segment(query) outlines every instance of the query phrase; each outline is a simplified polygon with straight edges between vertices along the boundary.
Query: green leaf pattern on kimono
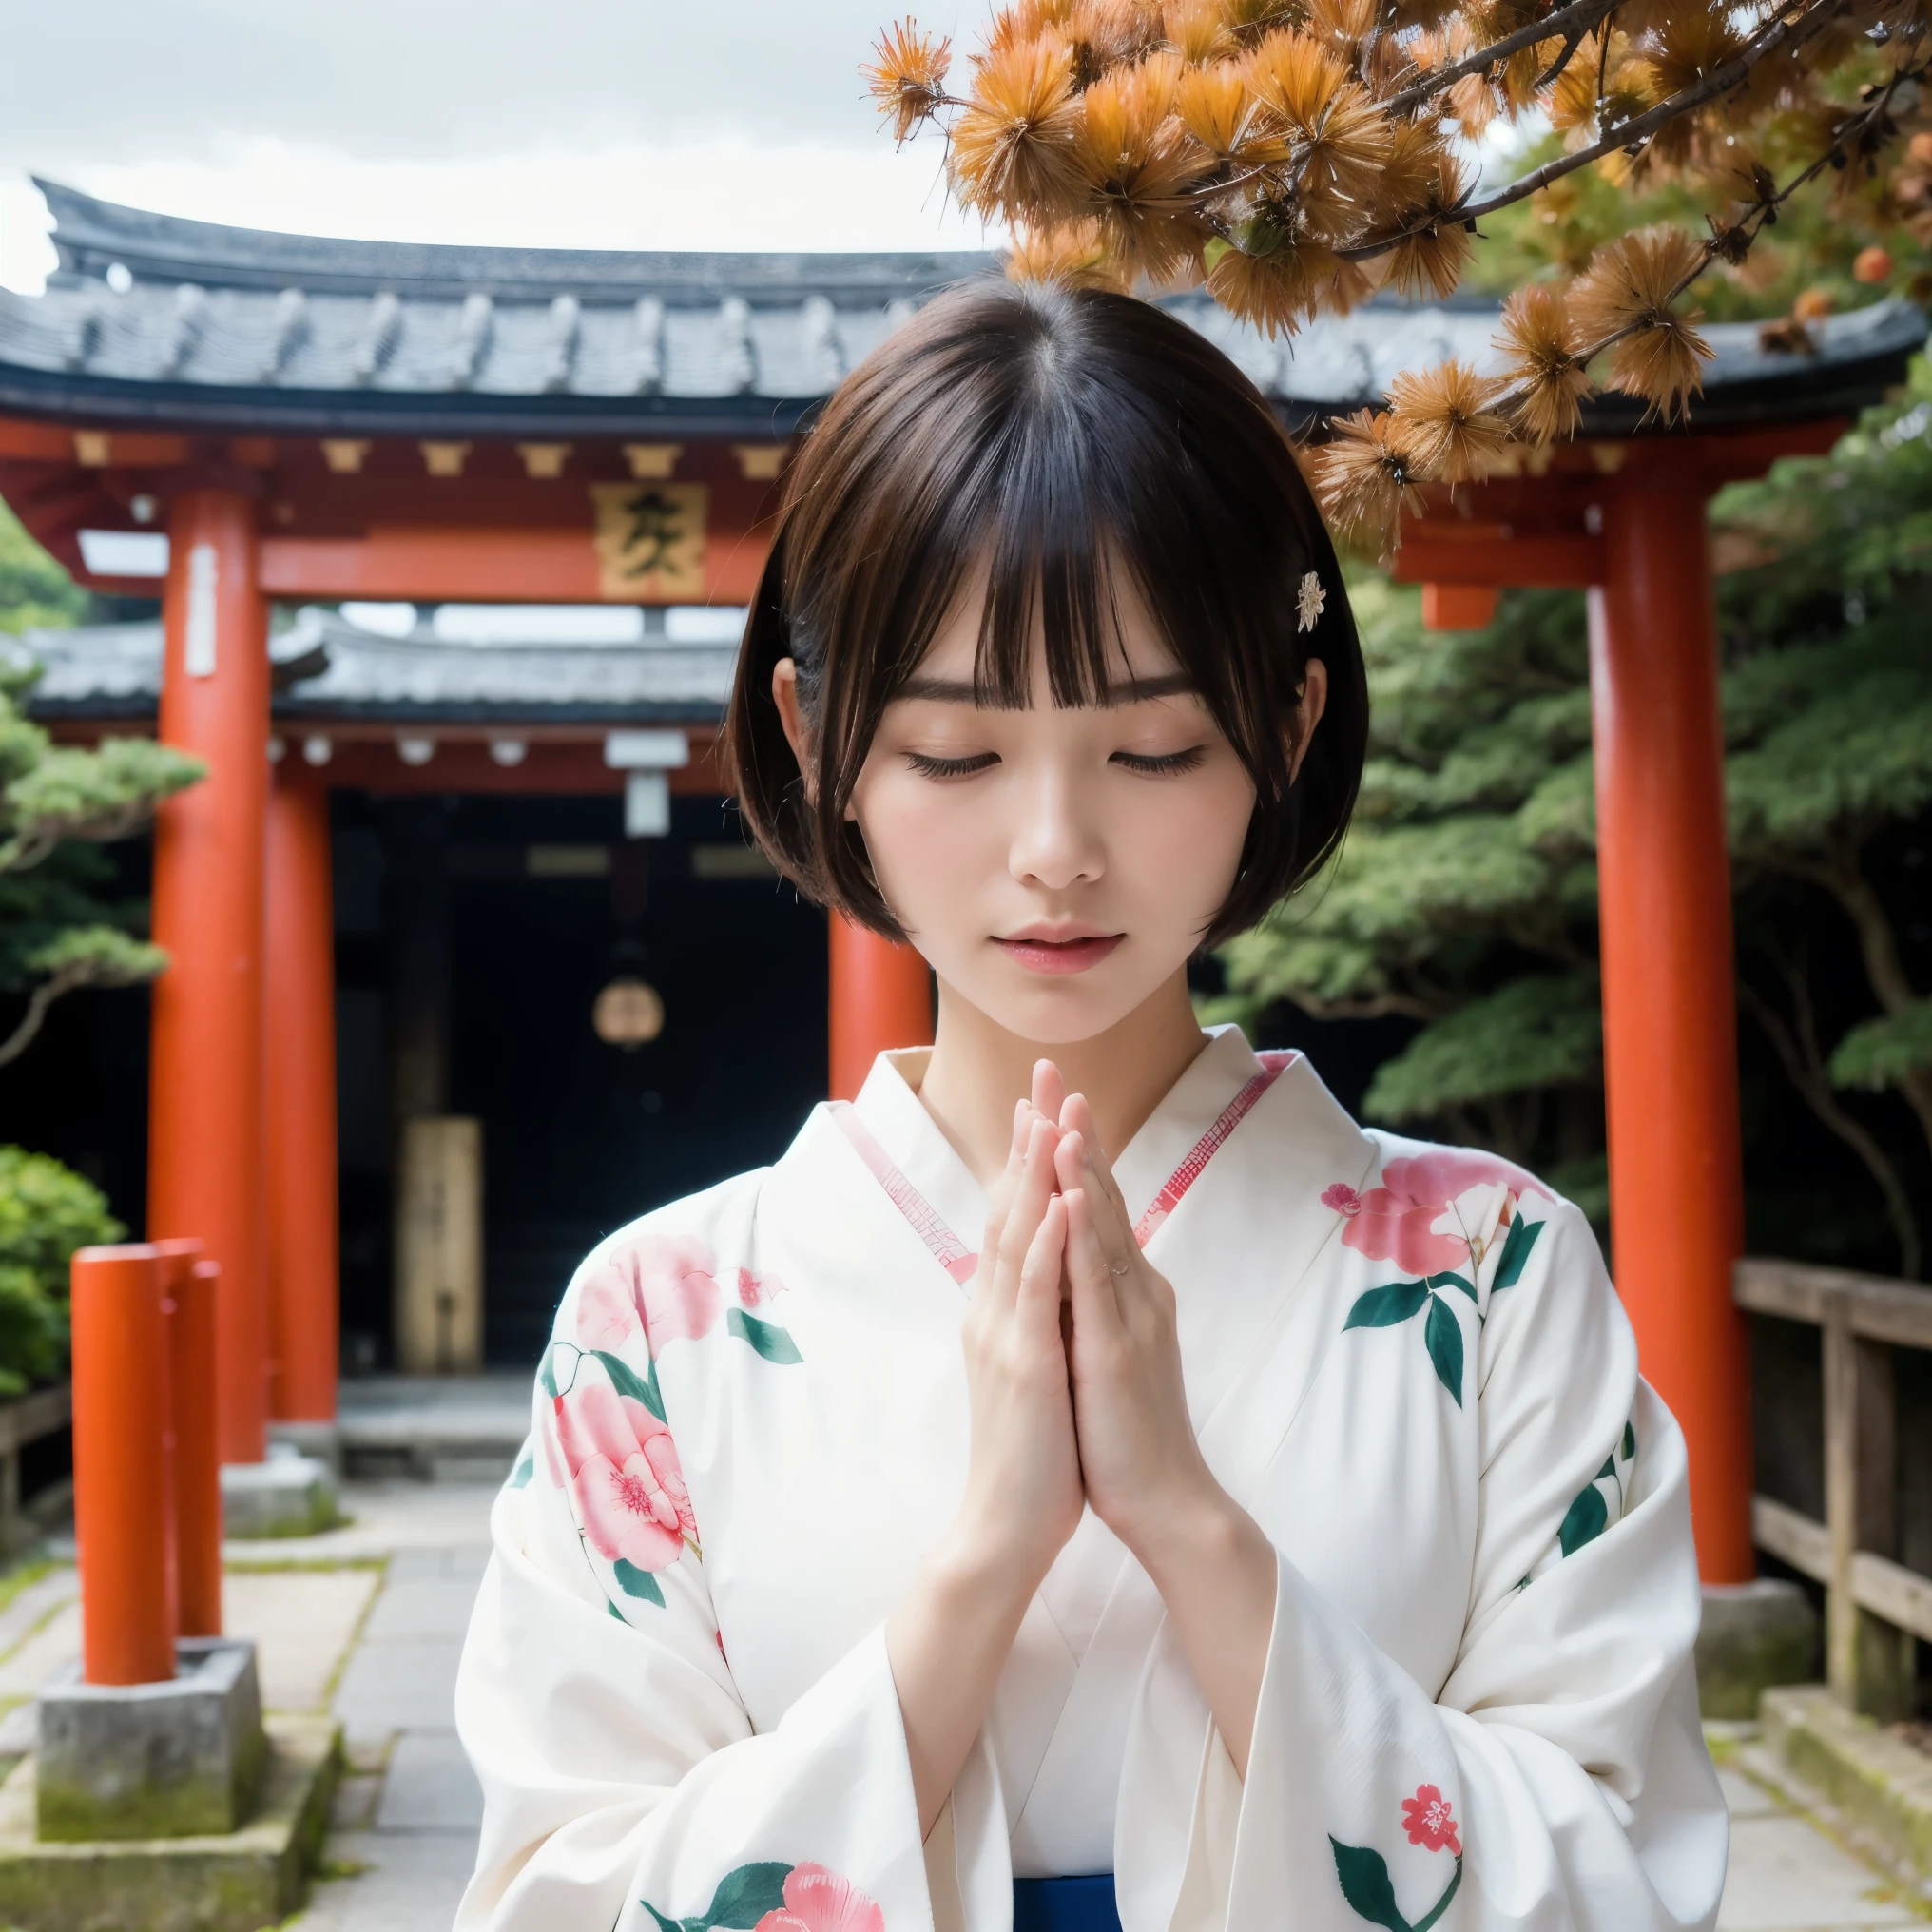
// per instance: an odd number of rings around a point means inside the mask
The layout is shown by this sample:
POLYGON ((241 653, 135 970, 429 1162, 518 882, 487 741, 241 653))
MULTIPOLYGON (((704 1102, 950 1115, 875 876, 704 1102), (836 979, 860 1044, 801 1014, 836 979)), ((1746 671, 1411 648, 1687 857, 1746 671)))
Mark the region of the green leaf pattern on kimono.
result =
POLYGON ((799 1925, 816 1932, 884 1932, 883 1916, 878 1903, 843 1876, 813 1863, 755 1862, 735 1867, 719 1882, 706 1913, 677 1919, 646 1901, 639 1902, 661 1932, 746 1932, 768 1922, 786 1932, 799 1925))
POLYGON ((1628 1421, 1598 1470, 1570 1502, 1549 1546, 1524 1580, 1525 1586, 1559 1562, 1588 1546, 1622 1517, 1631 1487, 1638 1446, 1633 1425, 1628 1421))
POLYGON ((1460 1324, 1452 1305, 1440 1297, 1452 1287, 1475 1300, 1476 1290, 1466 1278, 1449 1271, 1416 1281, 1392 1283, 1367 1291, 1356 1300, 1344 1323, 1344 1331, 1366 1327, 1391 1327, 1407 1322, 1427 1307, 1423 1341, 1438 1378, 1460 1407, 1462 1401, 1464 1344, 1460 1324))

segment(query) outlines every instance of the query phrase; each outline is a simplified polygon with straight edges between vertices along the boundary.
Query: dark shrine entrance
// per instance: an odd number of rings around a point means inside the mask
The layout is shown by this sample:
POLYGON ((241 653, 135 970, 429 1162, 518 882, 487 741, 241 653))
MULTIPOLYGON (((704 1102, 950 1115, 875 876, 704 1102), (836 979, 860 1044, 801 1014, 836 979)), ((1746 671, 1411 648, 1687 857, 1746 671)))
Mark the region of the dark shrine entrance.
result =
POLYGON ((827 955, 824 919, 747 849, 730 809, 716 796, 676 797, 667 837, 626 839, 623 798, 435 794, 395 799, 338 789, 334 796, 342 1225, 342 1329, 351 1366, 381 1366, 392 1357, 394 1139, 403 1106, 478 1120, 483 1149, 484 1352, 490 1363, 524 1368, 536 1357, 570 1271, 599 1238, 651 1208, 777 1157, 824 1091, 827 955), (664 1001, 663 1032, 650 1042, 626 1046, 600 1039, 591 1018, 599 992, 619 976, 645 980, 664 1001))

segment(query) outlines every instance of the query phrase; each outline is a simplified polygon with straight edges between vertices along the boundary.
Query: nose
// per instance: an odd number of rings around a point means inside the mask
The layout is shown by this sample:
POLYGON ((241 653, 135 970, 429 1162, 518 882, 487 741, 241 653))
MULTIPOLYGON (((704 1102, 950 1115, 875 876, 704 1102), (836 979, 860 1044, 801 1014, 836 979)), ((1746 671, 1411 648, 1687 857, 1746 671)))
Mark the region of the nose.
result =
POLYGON ((1010 843, 1009 869, 1015 879, 1058 892, 1077 884, 1095 882, 1105 871, 1105 848, 1096 805, 1069 773, 1049 764, 1036 769, 1021 791, 1019 818, 1010 843))

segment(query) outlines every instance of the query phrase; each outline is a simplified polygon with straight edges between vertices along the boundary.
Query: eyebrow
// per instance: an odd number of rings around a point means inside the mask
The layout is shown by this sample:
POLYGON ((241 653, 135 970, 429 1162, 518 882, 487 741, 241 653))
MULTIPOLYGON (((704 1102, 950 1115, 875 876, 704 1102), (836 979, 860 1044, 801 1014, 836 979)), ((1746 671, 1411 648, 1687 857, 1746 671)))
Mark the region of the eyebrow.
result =
MULTIPOLYGON (((1151 678, 1136 678, 1110 685, 1100 703, 1103 709, 1195 691, 1195 681, 1186 673, 1178 672, 1151 678)), ((979 698, 973 682, 921 677, 911 678, 893 694, 895 699, 921 699, 937 702, 979 705, 979 698)))

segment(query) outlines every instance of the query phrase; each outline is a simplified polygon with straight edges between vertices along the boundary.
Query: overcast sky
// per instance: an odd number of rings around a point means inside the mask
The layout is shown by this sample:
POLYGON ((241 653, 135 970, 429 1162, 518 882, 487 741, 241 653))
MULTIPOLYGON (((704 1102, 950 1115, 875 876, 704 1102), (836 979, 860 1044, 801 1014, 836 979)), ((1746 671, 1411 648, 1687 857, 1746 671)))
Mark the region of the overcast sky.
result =
MULTIPOLYGON (((938 145, 927 139, 895 154, 856 73, 880 26, 905 0, 0 0, 0 284, 33 289, 52 261, 31 172, 142 207, 247 225, 377 238, 615 247, 892 248, 981 245, 981 233, 948 208, 937 183, 938 145)), ((972 36, 990 10, 983 0, 918 5, 921 24, 972 36)))

